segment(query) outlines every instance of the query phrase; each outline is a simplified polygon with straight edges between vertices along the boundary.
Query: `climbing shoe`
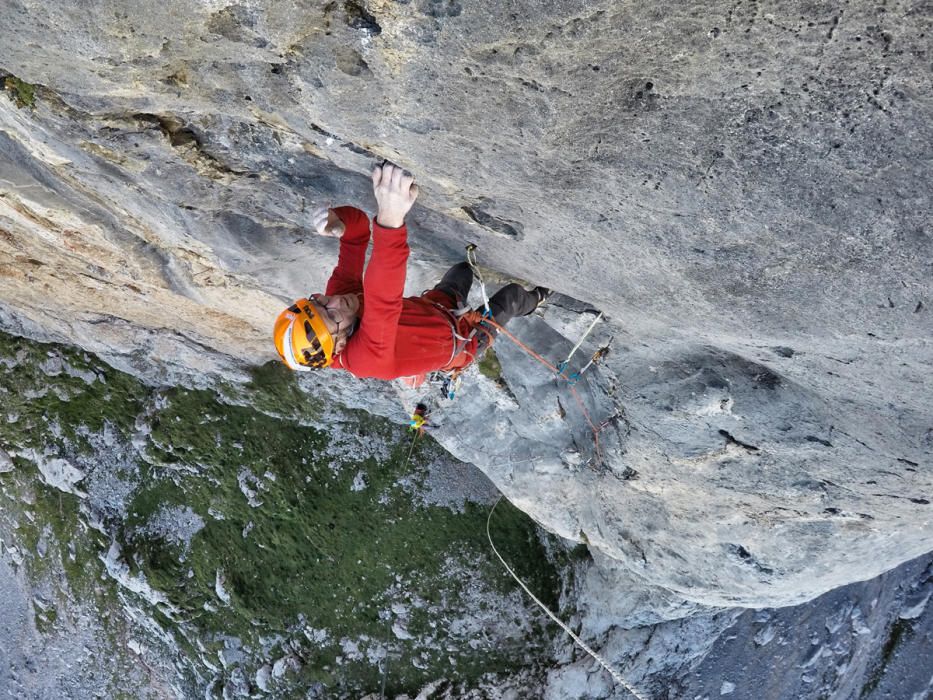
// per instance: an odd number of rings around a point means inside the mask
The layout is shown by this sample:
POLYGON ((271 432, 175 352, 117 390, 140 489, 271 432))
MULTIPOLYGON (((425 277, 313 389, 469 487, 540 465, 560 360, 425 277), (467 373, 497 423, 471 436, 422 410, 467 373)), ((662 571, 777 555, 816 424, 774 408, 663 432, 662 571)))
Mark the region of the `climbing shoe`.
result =
POLYGON ((537 299, 536 304, 536 308, 538 308, 544 304, 553 293, 553 290, 540 286, 536 286, 531 292, 536 295, 537 299))

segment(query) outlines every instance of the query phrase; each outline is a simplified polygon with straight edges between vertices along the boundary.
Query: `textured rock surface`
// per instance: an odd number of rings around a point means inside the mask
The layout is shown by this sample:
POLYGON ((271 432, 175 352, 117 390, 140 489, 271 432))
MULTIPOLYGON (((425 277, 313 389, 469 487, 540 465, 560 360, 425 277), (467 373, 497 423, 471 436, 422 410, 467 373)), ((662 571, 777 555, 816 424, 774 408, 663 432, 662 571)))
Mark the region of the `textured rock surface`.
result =
MULTIPOLYGON (((617 336, 614 356, 581 390, 597 422, 616 417, 603 433, 603 460, 596 459, 575 401, 506 343, 499 342, 507 390, 478 378, 444 414, 436 436, 457 456, 477 463, 510 498, 555 532, 587 541, 600 552, 605 576, 650 590, 631 612, 635 622, 683 615, 690 601, 715 605, 778 605, 798 602, 850 581, 866 579, 930 549, 932 431, 930 391, 933 236, 930 220, 931 101, 929 11, 911 3, 650 5, 640 8, 593 2, 539 2, 522 5, 423 0, 408 3, 162 2, 129 12, 121 1, 81 6, 25 0, 4 4, 0 68, 37 87, 34 108, 0 98, 0 317, 5 328, 37 337, 70 339, 151 380, 205 383, 271 357, 267 328, 282 301, 321 284, 335 258, 333 244, 307 235, 307 211, 318 203, 368 202, 366 171, 375 156, 391 158, 417 172, 424 194, 412 217, 411 292, 425 287, 475 239, 491 269, 555 287, 565 295, 541 318, 515 325, 524 338, 559 361, 569 348, 588 319, 574 299, 599 307, 614 320, 597 337, 617 336)), ((340 377, 314 379, 315 391, 384 414, 404 415, 391 388, 340 377)))

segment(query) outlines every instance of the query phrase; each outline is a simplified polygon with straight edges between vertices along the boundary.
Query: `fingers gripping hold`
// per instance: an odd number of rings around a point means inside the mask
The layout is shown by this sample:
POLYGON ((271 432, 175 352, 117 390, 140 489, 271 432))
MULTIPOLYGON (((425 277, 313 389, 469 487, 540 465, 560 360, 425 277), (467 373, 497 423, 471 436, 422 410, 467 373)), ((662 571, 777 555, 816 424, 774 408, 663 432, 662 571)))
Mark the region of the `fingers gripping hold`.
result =
POLYGON ((397 228, 403 226, 405 216, 411 208, 419 192, 418 188, 414 183, 414 177, 399 166, 389 163, 385 163, 380 167, 376 167, 373 172, 374 193, 377 200, 379 211, 377 219, 381 225, 390 228, 397 228))

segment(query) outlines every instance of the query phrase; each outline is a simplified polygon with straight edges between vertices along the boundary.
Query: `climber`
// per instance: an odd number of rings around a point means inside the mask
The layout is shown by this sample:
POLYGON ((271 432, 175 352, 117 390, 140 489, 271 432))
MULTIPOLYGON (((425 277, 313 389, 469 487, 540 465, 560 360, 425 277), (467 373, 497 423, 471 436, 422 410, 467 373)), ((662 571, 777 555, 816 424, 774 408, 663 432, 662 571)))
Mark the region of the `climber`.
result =
MULTIPOLYGON (((457 315, 457 311, 465 305, 473 279, 472 267, 466 262, 452 266, 437 286, 419 296, 402 298, 409 250, 404 219, 419 194, 413 176, 397 166, 387 163, 374 169, 372 176, 378 212, 372 223, 373 251, 364 271, 367 248, 370 241, 370 222, 365 213, 355 207, 345 206, 315 211, 313 222, 319 235, 341 238, 338 261, 324 293, 299 299, 277 317, 274 328, 274 340, 278 353, 289 368, 301 371, 329 367, 346 370, 355 376, 385 379, 410 378, 412 386, 420 383, 428 372, 462 370, 493 341, 495 329, 482 326, 477 314, 457 315)), ((489 301, 490 316, 501 326, 516 316, 531 314, 551 293, 541 286, 529 291, 514 283, 502 287, 489 301)))

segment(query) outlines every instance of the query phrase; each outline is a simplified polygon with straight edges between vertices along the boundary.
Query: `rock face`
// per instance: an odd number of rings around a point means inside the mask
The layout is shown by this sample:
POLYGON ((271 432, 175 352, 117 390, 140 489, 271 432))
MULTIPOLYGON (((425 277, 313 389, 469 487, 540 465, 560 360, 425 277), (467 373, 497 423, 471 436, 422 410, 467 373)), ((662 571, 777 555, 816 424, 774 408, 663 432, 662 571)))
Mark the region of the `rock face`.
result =
MULTIPOLYGON (((283 301, 322 286, 336 257, 334 244, 308 233, 309 212, 316 204, 371 203, 366 172, 376 158, 389 158, 415 171, 424 193, 411 217, 410 292, 426 288, 475 240, 491 276, 531 279, 561 292, 543 316, 514 324, 516 332, 552 362, 561 361, 599 307, 609 317, 580 352, 577 367, 610 335, 616 342, 608 360, 570 391, 504 339, 496 342, 504 373, 495 383, 477 376, 451 405, 438 406, 436 436, 456 456, 477 463, 510 498, 547 527, 596 549, 608 586, 644 593, 616 601, 639 621, 683 615, 689 604, 771 606, 796 603, 848 582, 864 580, 931 549, 933 410, 929 401, 933 296, 929 166, 933 136, 929 14, 916 5, 778 3, 622 6, 608 2, 461 3, 451 0, 336 2, 313 8, 297 2, 160 2, 129 13, 123 2, 73 3, 19 0, 3 5, 0 68, 14 76, 0 105, 0 321, 7 330, 77 343, 152 381, 206 384, 273 357, 268 327, 283 301)), ((306 378, 310 390, 384 415, 405 416, 393 387, 338 376, 306 378)))

